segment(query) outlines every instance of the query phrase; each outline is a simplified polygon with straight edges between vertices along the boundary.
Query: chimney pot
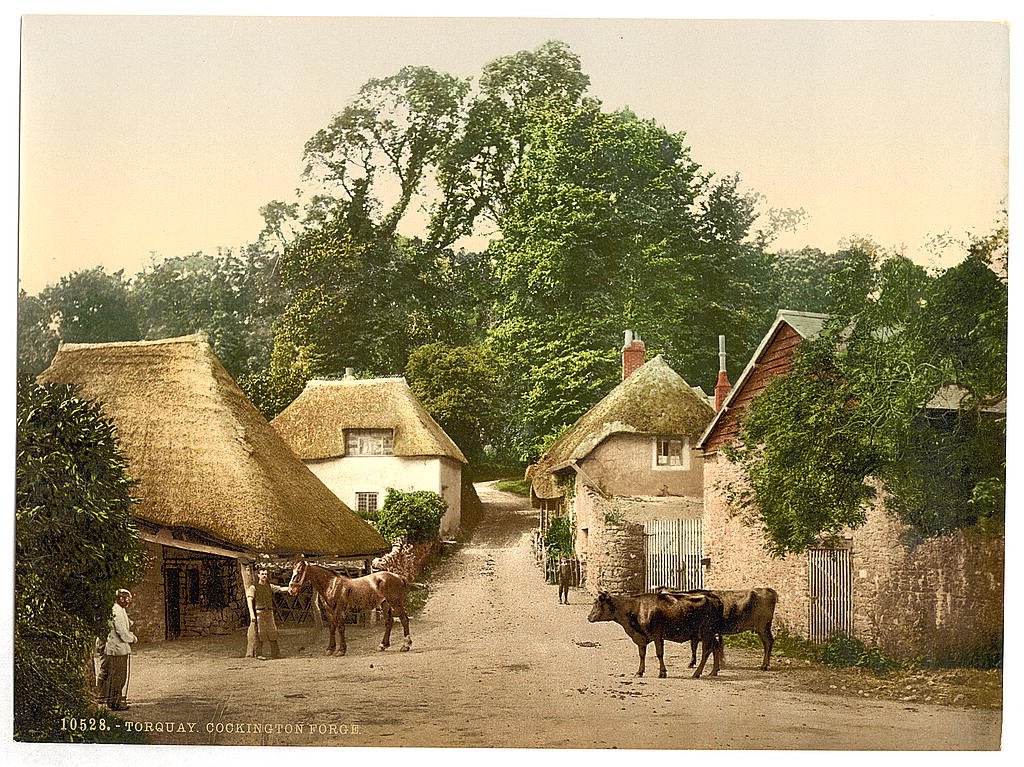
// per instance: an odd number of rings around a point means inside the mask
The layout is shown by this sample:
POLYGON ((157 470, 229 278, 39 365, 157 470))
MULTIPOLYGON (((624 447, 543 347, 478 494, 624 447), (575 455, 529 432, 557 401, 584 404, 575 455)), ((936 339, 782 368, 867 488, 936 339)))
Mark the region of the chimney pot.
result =
POLYGON ((645 358, 645 345, 638 333, 631 330, 626 330, 624 334, 625 343, 622 350, 623 380, 627 378, 637 369, 644 364, 645 358))
POLYGON ((715 388, 715 407, 716 411, 720 411, 731 391, 731 385, 728 378, 726 366, 725 335, 719 335, 719 359, 720 361, 718 377, 715 388))

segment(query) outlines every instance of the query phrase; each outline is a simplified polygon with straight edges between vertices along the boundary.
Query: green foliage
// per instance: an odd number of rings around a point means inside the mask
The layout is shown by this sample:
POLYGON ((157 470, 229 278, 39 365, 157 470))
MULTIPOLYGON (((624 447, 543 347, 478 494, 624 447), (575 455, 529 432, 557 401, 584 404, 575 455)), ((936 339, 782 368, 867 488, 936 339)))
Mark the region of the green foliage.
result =
POLYGON ((747 522, 764 530, 768 550, 775 555, 800 552, 847 527, 862 525, 876 493, 870 477, 885 483, 887 509, 922 535, 932 536, 971 526, 997 527, 1003 514, 1005 487, 1005 419, 983 409, 1006 396, 1006 284, 978 257, 970 256, 958 265, 934 276, 900 256, 883 259, 863 242, 847 253, 847 265, 833 276, 830 292, 834 313, 818 338, 803 342, 790 375, 771 381, 744 417, 738 443, 725 453, 741 466, 746 481, 729 486, 730 501, 747 522), (967 393, 956 410, 928 409, 927 404, 946 386, 967 393))
POLYGON ((574 553, 574 539, 575 533, 572 521, 566 517, 555 517, 550 520, 549 526, 545 534, 544 543, 550 556, 563 556, 572 557, 574 553))
POLYGON ((384 504, 378 513, 376 526, 379 533, 387 540, 392 543, 400 540, 415 543, 437 540, 440 522, 447 510, 447 504, 439 494, 429 491, 404 492, 389 488, 386 495, 384 504))
POLYGON ((410 388, 424 407, 460 448, 470 461, 481 459, 484 454, 484 445, 490 442, 497 430, 500 377, 497 360, 486 346, 466 346, 454 347, 439 342, 418 347, 409 357, 405 372, 410 388))
POLYGON ((878 675, 906 668, 907 664, 886 656, 878 647, 869 647, 859 640, 836 631, 820 649, 819 661, 826 665, 836 668, 858 667, 867 669, 878 675))
POLYGON ((60 340, 51 325, 53 319, 52 314, 40 298, 28 295, 24 290, 20 290, 18 296, 17 345, 17 367, 19 376, 29 377, 33 378, 47 368, 56 352, 60 340))
POLYGON ((80 732, 61 730, 60 721, 63 716, 93 716, 87 700, 83 669, 96 637, 107 633, 115 591, 135 581, 143 564, 143 553, 130 518, 132 481, 125 476, 125 463, 119 453, 112 424, 101 416, 98 406, 74 398, 72 386, 37 385, 24 380, 18 386, 17 417, 15 601, 14 645, 15 739, 33 741, 78 740, 109 735, 109 730, 80 732))
POLYGON ((490 334, 491 347, 505 360, 514 401, 509 417, 508 452, 532 461, 548 436, 566 424, 572 424, 620 379, 619 351, 623 328, 635 329, 685 377, 694 381, 709 376, 718 332, 731 336, 736 361, 754 343, 756 329, 765 322, 763 298, 753 286, 768 273, 770 262, 749 231, 755 217, 753 200, 739 192, 738 179, 729 177, 712 182, 692 160, 683 136, 626 111, 606 113, 597 102, 585 100, 578 108, 537 108, 525 125, 525 150, 522 164, 509 180, 509 198, 499 219, 501 237, 490 244, 495 278, 503 297, 490 334))
POLYGON ((63 342, 105 342, 138 340, 141 336, 136 317, 129 300, 129 286, 121 270, 108 275, 101 266, 90 270, 78 271, 64 277, 55 285, 50 285, 41 292, 39 299, 46 308, 57 328, 57 335, 63 342))
POLYGON ((251 245, 239 255, 229 249, 214 256, 199 253, 155 263, 135 277, 131 290, 131 303, 139 320, 139 327, 145 339, 156 339, 203 332, 225 368, 236 378, 255 374, 265 367, 272 341, 272 323, 283 309, 284 298, 272 274, 276 260, 275 254, 257 245, 251 245))

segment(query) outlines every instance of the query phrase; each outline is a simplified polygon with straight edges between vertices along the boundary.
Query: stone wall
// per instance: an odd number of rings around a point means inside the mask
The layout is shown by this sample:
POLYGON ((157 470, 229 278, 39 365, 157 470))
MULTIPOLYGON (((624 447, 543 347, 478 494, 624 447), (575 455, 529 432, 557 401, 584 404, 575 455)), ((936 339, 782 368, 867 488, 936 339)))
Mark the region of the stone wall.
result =
POLYGON ((140 580, 130 587, 134 597, 132 605, 129 609, 129 616, 133 623, 133 630, 140 642, 159 641, 166 639, 164 587, 162 570, 163 556, 163 546, 149 542, 142 542, 148 560, 140 580))
POLYGON ((416 578, 428 563, 440 552, 442 545, 440 541, 432 541, 423 543, 411 544, 402 542, 394 544, 392 550, 386 554, 373 560, 372 567, 373 571, 383 570, 395 573, 402 576, 410 583, 414 582, 416 578))
MULTIPOLYGON (((961 531, 908 546, 902 540, 907 528, 885 512, 880 503, 869 511, 866 525, 844 533, 851 551, 853 578, 853 635, 899 658, 918 654, 953 653, 988 647, 1002 640, 1004 540, 981 540, 961 531)), ((764 549, 760 533, 743 525, 728 507, 723 484, 740 480, 738 469, 717 452, 705 457, 704 555, 711 560, 705 574, 705 587, 726 589, 770 586, 779 592, 776 625, 783 625, 791 632, 807 635, 810 605, 806 554, 773 560, 764 549)))
POLYGON ((644 525, 628 520, 621 512, 622 499, 604 499, 581 481, 577 481, 575 503, 576 527, 576 552, 582 563, 587 589, 593 593, 604 590, 614 593, 636 593, 643 590, 645 568, 644 525))
POLYGON ((183 638, 227 634, 247 624, 248 617, 239 565, 236 559, 169 547, 164 548, 164 568, 176 567, 180 574, 179 600, 181 632, 179 636, 183 638))

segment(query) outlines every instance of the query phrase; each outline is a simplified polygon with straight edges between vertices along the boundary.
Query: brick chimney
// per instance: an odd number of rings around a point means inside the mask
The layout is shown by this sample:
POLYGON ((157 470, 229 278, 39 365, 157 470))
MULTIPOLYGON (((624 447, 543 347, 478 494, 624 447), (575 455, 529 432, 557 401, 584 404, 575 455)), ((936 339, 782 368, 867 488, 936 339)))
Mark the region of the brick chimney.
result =
POLYGON ((631 330, 625 330, 624 345, 622 349, 623 381, 636 370, 645 363, 645 345, 641 338, 631 330))
POLYGON ((731 390, 731 385, 727 375, 726 364, 725 335, 719 335, 719 356, 720 362, 718 378, 715 388, 715 408, 718 412, 722 407, 731 390))

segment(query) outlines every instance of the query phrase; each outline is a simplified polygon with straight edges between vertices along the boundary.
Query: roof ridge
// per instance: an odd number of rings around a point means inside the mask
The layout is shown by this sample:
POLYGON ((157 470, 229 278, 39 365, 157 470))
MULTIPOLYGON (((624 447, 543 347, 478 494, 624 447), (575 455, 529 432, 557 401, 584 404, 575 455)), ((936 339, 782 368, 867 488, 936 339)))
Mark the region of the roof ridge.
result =
POLYGON ((67 351, 73 351, 102 348, 129 347, 136 347, 185 343, 195 343, 202 342, 208 344, 207 336, 200 331, 189 335, 160 339, 129 341, 99 342, 61 342, 58 350, 67 351))

